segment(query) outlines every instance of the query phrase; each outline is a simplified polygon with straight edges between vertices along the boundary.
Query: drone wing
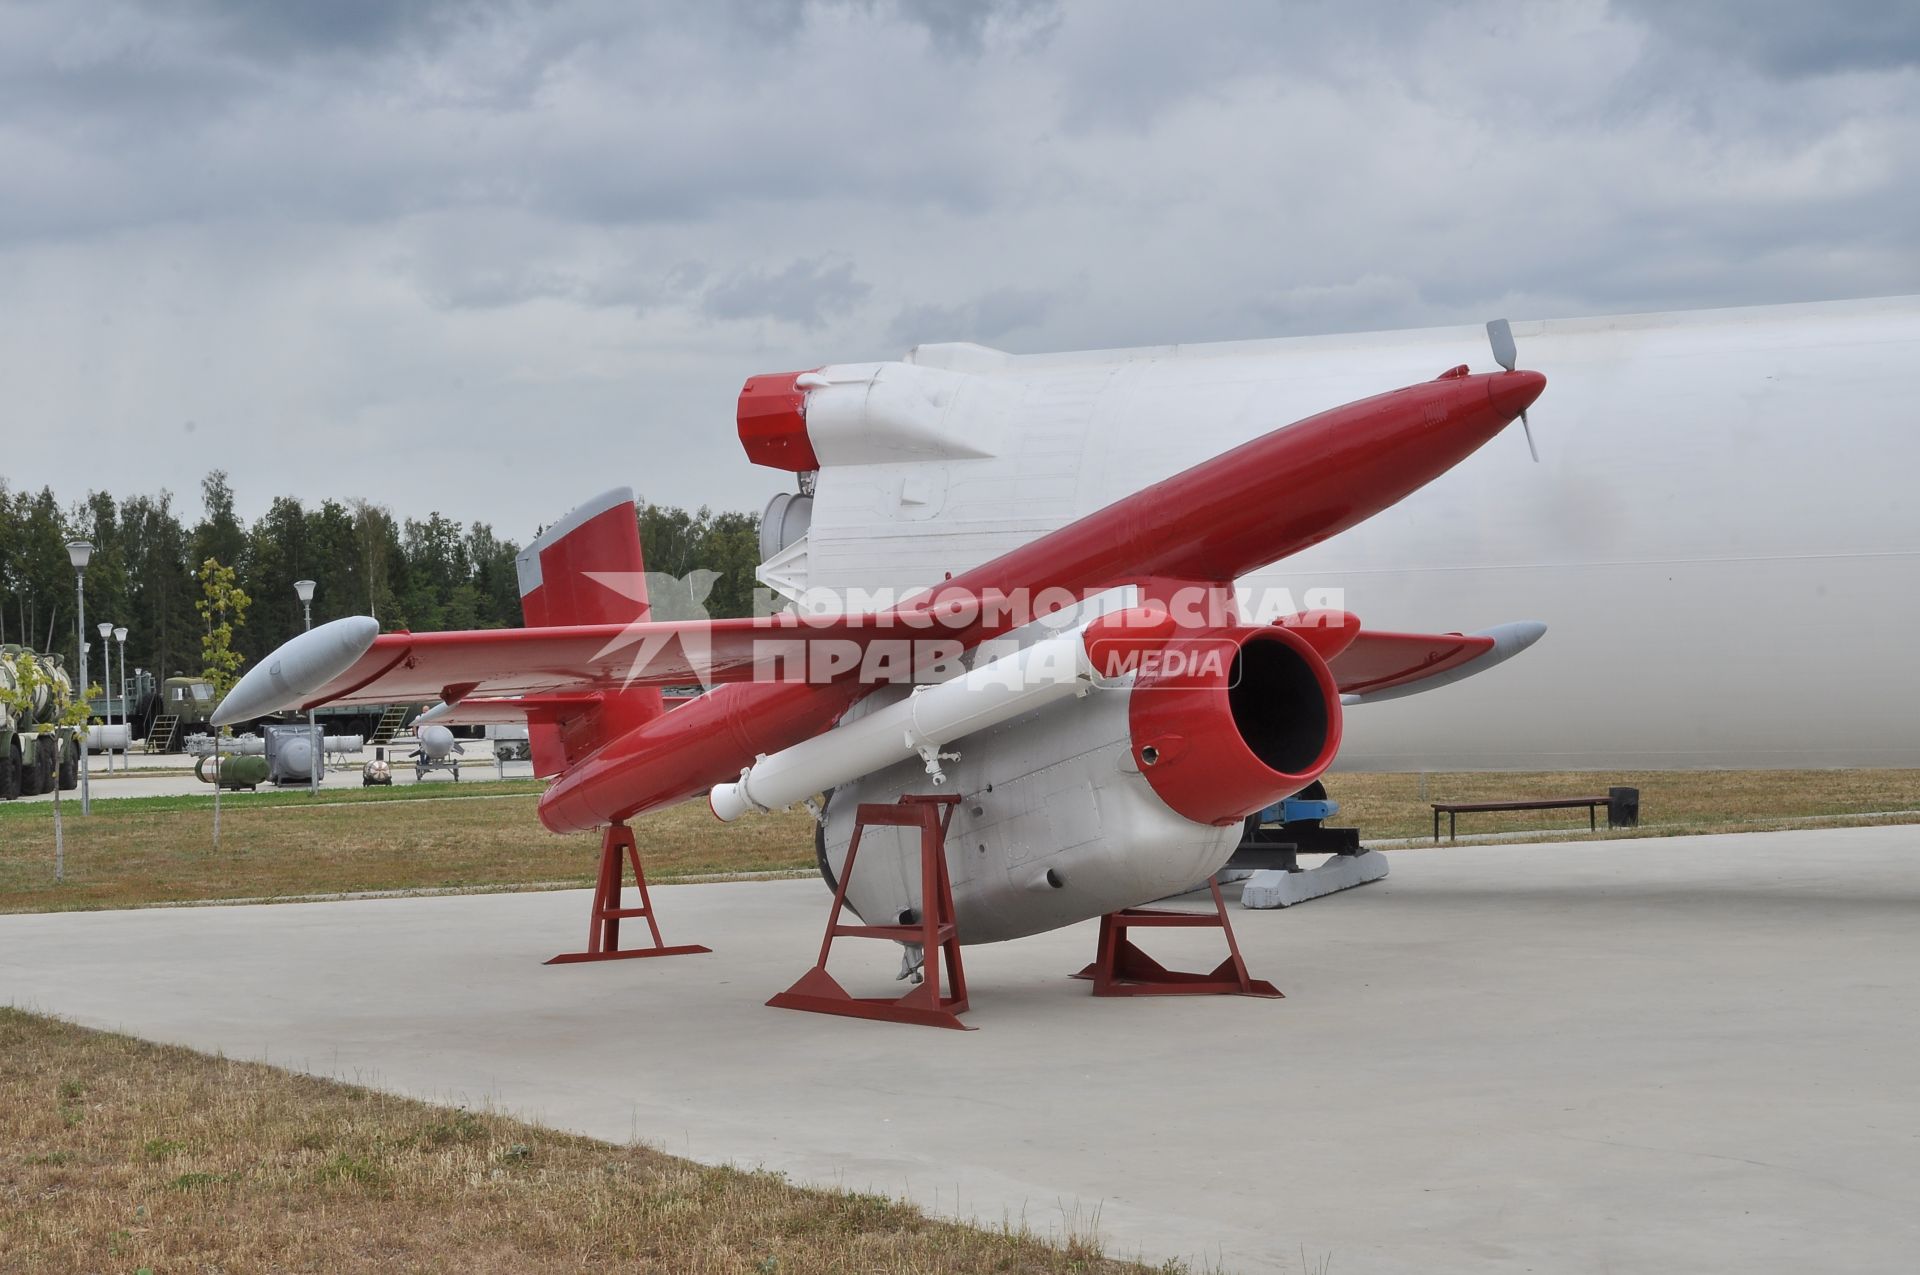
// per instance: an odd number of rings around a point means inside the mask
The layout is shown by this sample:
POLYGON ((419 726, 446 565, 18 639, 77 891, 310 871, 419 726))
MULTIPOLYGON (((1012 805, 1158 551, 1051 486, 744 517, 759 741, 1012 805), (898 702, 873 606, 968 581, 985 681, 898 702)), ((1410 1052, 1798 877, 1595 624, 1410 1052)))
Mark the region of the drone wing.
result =
POLYGON ((453 705, 470 697, 487 698, 585 694, 751 680, 803 680, 815 672, 840 673, 858 664, 870 645, 885 638, 898 642, 913 636, 864 614, 816 620, 783 614, 766 617, 688 622, 661 621, 424 633, 380 633, 370 617, 351 617, 320 626, 289 641, 249 672, 221 703, 215 715, 216 725, 248 720, 284 709, 334 705, 441 702, 453 705))

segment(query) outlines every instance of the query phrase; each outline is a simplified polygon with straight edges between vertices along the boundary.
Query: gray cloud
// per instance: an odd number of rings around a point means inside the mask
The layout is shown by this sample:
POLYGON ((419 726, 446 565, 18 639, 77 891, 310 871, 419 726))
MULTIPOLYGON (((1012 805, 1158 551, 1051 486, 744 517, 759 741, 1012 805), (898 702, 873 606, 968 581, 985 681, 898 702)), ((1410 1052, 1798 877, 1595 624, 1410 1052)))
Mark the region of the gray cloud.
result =
POLYGON ((242 0, 191 0, 174 11, 197 16, 228 45, 248 55, 271 59, 328 55, 338 53, 362 55, 400 48, 432 48, 445 43, 461 30, 485 24, 516 9, 510 4, 479 4, 457 0, 329 0, 322 4, 261 5, 242 0))
POLYGON ((629 477, 660 499, 756 506, 782 479, 746 467, 731 432, 732 395, 748 373, 898 355, 911 342, 968 339, 1031 351, 1470 320, 1920 291, 1920 21, 1910 5, 1568 0, 1549 4, 1304 3, 858 0, 633 6, 620 0, 304 5, 103 3, 0 6, 0 378, 24 441, 8 450, 9 480, 71 484, 68 437, 92 439, 108 486, 192 489, 210 463, 225 464, 256 508, 280 490, 424 503, 525 533, 595 483, 629 477))
POLYGON ((1840 0, 1813 5, 1794 0, 1618 0, 1623 10, 1644 21, 1684 49, 1720 49, 1744 58, 1767 72, 1784 77, 1884 70, 1920 65, 1920 8, 1906 0, 1840 0))
POLYGON ((904 346, 912 346, 924 340, 942 341, 961 340, 990 344, 1014 332, 1037 326, 1053 308, 1059 297, 1048 289, 1007 286, 990 290, 956 305, 927 304, 911 305, 900 311, 890 327, 894 339, 904 346))
POLYGON ((823 257, 807 260, 795 260, 779 270, 751 270, 735 272, 706 290, 701 309, 714 318, 726 320, 769 318, 796 323, 812 328, 820 327, 830 315, 847 313, 868 296, 872 288, 855 277, 852 263, 823 257))
POLYGON ((900 0, 893 10, 906 20, 924 26, 934 48, 946 54, 977 55, 983 52, 992 36, 1015 40, 1043 42, 1058 22, 1058 0, 900 0))

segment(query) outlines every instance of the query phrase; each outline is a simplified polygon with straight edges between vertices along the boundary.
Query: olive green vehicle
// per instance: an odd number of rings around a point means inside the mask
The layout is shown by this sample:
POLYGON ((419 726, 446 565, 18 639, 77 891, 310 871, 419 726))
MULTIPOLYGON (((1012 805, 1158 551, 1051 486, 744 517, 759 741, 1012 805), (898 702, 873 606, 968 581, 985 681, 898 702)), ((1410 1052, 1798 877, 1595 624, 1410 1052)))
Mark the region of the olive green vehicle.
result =
POLYGON ((76 738, 41 731, 63 714, 72 696, 71 684, 60 657, 39 655, 20 645, 0 645, 0 800, 52 792, 55 784, 65 792, 78 784, 79 744, 76 738))
POLYGON ((213 733, 210 720, 218 699, 213 683, 205 678, 177 673, 162 682, 157 693, 142 695, 133 719, 137 738, 148 739, 150 748, 155 746, 153 727, 157 721, 170 716, 176 720, 171 739, 157 742, 170 752, 182 749, 187 736, 213 733))

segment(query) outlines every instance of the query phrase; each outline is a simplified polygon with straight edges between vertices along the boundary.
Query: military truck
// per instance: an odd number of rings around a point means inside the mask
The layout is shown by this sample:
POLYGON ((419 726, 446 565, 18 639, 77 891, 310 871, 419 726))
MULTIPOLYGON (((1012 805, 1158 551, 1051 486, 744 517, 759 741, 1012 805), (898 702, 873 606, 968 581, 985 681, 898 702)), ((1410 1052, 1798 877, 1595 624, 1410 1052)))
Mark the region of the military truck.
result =
POLYGON ((0 800, 51 792, 55 783, 65 792, 78 784, 79 742, 75 737, 42 732, 42 727, 55 722, 64 712, 72 696, 71 684, 60 657, 39 655, 20 645, 0 645, 0 800))
POLYGON ((214 684, 206 678, 177 673, 155 686, 151 675, 142 672, 133 688, 134 708, 131 720, 134 738, 147 740, 148 751, 177 752, 184 750, 188 736, 212 734, 210 718, 216 703, 214 684))
MULTIPOLYGON (((149 706, 158 704, 158 691, 154 675, 146 669, 134 669, 125 677, 126 693, 122 695, 120 686, 116 685, 89 699, 91 720, 97 722, 109 720, 127 723, 131 726, 150 719, 149 706)), ((134 729, 133 739, 144 737, 144 729, 134 729)))

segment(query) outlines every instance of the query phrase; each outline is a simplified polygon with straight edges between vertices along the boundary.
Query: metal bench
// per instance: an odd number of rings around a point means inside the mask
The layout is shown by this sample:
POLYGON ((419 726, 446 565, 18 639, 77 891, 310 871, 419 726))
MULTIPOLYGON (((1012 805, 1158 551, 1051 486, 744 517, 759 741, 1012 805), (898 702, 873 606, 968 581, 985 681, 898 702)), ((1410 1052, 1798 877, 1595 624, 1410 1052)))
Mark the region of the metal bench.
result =
POLYGON ((1588 808, 1591 831, 1597 831, 1597 808, 1609 807, 1609 827, 1637 825, 1637 790, 1626 789, 1615 792, 1633 792, 1633 812, 1631 820, 1616 819, 1614 810, 1617 797, 1613 794, 1562 798, 1448 803, 1430 803, 1433 811, 1433 839, 1436 844, 1440 838, 1440 818, 1443 813, 1448 816, 1448 840, 1457 840, 1457 814, 1464 813, 1588 808))

